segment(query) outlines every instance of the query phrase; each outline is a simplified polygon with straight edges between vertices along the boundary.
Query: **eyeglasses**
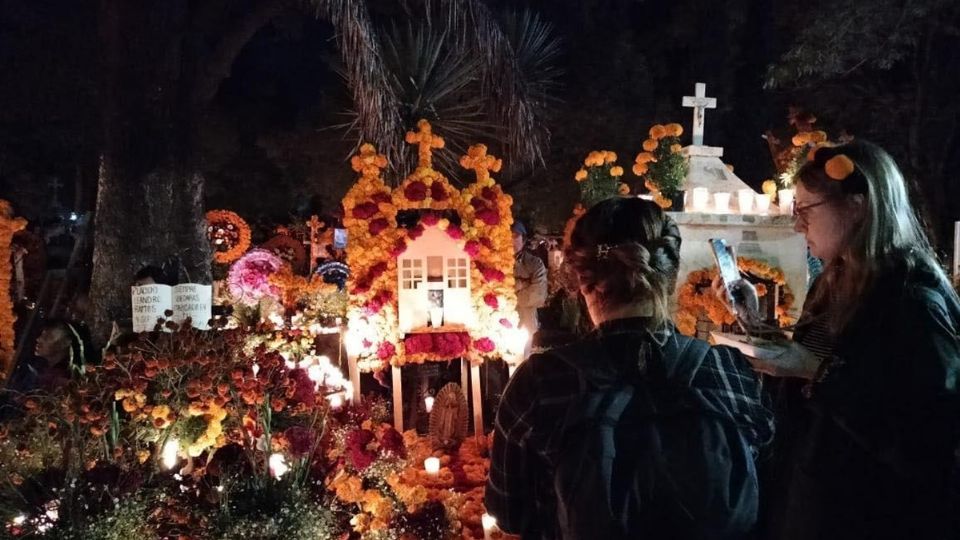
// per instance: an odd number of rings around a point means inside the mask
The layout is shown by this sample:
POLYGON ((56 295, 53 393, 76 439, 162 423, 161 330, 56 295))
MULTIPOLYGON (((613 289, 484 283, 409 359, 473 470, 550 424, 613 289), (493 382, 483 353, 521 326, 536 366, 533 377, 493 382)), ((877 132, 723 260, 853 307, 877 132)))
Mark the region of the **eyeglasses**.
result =
POLYGON ((801 219, 805 221, 809 210, 816 207, 826 204, 830 201, 827 200, 823 200, 818 202, 805 205, 799 205, 795 203, 793 208, 792 215, 798 219, 801 219))

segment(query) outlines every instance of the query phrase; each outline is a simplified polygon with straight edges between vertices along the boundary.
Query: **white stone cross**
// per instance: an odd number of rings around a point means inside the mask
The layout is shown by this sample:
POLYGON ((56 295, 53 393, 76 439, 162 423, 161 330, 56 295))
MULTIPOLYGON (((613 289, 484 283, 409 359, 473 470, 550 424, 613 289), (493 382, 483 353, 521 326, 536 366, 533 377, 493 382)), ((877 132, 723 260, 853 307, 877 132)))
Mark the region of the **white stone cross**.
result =
POLYGON ((682 106, 686 107, 693 107, 693 113, 692 145, 696 146, 702 146, 703 144, 705 117, 705 109, 711 109, 717 106, 716 98, 706 97, 705 87, 705 83, 695 83, 695 96, 683 96, 682 106))

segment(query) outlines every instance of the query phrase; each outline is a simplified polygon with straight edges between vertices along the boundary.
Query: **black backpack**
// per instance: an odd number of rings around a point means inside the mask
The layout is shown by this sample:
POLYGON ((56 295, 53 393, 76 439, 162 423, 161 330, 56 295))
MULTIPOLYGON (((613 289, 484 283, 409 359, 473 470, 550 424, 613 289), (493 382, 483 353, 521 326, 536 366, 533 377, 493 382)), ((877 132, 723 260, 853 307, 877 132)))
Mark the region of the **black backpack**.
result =
POLYGON ((557 536, 566 539, 745 539, 757 520, 758 490, 752 450, 735 422, 700 407, 687 384, 706 357, 710 347, 705 342, 674 334, 662 349, 647 335, 619 347, 621 353, 646 359, 646 369, 633 376, 591 372, 598 362, 577 356, 579 346, 555 351, 555 355, 580 371, 587 380, 586 393, 572 404, 563 423, 552 460, 557 512, 557 536))

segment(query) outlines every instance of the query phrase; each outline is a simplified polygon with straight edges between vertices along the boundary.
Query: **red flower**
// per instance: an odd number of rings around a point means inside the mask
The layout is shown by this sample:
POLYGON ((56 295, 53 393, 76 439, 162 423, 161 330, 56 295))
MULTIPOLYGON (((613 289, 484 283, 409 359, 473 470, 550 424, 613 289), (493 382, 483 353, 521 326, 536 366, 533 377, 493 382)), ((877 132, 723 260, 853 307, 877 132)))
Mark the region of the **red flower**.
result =
POLYGON ((487 293, 483 298, 486 305, 493 309, 497 309, 499 307, 499 303, 496 295, 492 293, 487 293))
POLYGON ((434 181, 430 187, 431 198, 436 201, 443 201, 448 198, 448 194, 446 190, 442 184, 438 181, 434 181))
POLYGON ((371 197, 374 202, 379 203, 392 203, 392 198, 390 194, 383 192, 378 192, 371 197))
POLYGON ((505 274, 501 270, 478 262, 477 267, 483 278, 486 282, 499 282, 505 279, 505 274))
POLYGON ((489 226, 494 226, 500 223, 500 216, 498 212, 494 210, 487 208, 483 208, 485 209, 477 211, 476 216, 479 219, 489 226))
POLYGON ((386 262, 381 261, 370 268, 368 275, 370 280, 376 279, 382 275, 386 271, 388 267, 386 262))
POLYGON ((427 353, 432 351, 433 346, 430 334, 412 334, 404 338, 404 347, 407 354, 427 353))
POLYGON ((354 294, 363 294, 369 291, 371 284, 370 279, 365 279, 367 280, 362 280, 356 283, 353 289, 354 294))
POLYGON ((377 204, 370 202, 365 202, 354 207, 352 211, 353 217, 357 219, 368 219, 374 215, 379 211, 377 204))
POLYGON ((403 436, 397 430, 392 427, 385 427, 381 434, 379 442, 381 447, 385 452, 393 454, 401 458, 405 458, 406 454, 403 436))
POLYGON ((313 449, 316 438, 316 433, 311 429, 301 426, 294 426, 284 430, 284 436, 290 444, 289 449, 291 456, 295 458, 299 458, 305 456, 313 449))
POLYGON ((383 341, 379 346, 377 350, 377 357, 381 360, 388 360, 393 357, 396 351, 395 346, 391 343, 387 341, 383 341))
POLYGON ((453 239, 456 240, 462 239, 464 236, 464 232, 459 226, 451 224, 446 231, 448 236, 453 239))
POLYGON ((479 255, 480 251, 480 244, 474 240, 470 240, 464 245, 464 250, 471 258, 475 258, 479 255))
POLYGON ((502 318, 498 321, 502 326, 509 329, 513 328, 513 324, 507 319, 506 318, 502 318))
POLYGON ((408 200, 416 202, 422 201, 426 198, 427 188, 423 182, 419 181, 413 181, 404 188, 404 195, 408 200))
POLYGON ((376 452, 368 449, 368 445, 376 439, 372 431, 364 429, 358 429, 348 434, 346 441, 346 448, 349 459, 354 468, 358 471, 362 471, 375 461, 377 457, 376 452))
POLYGON ((434 212, 428 212, 423 214, 421 218, 420 223, 425 226, 432 226, 437 224, 440 218, 438 214, 434 212))
POLYGON ((370 223, 368 228, 369 232, 372 236, 376 236, 381 232, 389 227, 389 222, 384 218, 379 218, 374 220, 370 223))
POLYGON ((488 208, 487 203, 483 199, 478 197, 474 197, 470 203, 473 208, 478 212, 484 209, 488 208))
POLYGON ((424 232, 424 228, 420 223, 418 225, 412 228, 408 232, 408 236, 412 239, 416 239, 420 237, 424 232))
POLYGON ((454 358, 463 355, 469 343, 469 336, 464 333, 441 333, 437 334, 433 334, 434 342, 434 352, 441 358, 454 358))
POLYGON ((495 249, 494 248, 494 245, 490 239, 486 237, 482 237, 479 242, 484 246, 491 250, 495 249))
POLYGON ((495 350, 495 344, 490 338, 484 337, 473 342, 473 345, 476 350, 482 353, 489 353, 495 350))
POLYGON ((293 384, 293 394, 291 397, 292 400, 305 404, 310 405, 314 403, 315 389, 315 383, 310 379, 306 370, 298 368, 290 371, 288 376, 293 384))
POLYGON ((497 193, 493 188, 489 187, 484 187, 481 192, 481 196, 486 199, 492 202, 496 201, 497 197, 497 193))
POLYGON ((403 254, 407 248, 407 244, 402 238, 397 240, 390 250, 390 255, 395 258, 403 254))

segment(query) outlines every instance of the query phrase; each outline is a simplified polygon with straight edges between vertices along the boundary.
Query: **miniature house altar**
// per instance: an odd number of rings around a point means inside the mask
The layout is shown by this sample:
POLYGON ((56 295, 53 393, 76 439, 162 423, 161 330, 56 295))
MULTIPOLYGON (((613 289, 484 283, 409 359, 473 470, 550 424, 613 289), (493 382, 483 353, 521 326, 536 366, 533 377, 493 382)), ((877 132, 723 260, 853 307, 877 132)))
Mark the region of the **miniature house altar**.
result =
POLYGON ((406 252, 398 258, 398 325, 401 332, 406 334, 418 328, 428 327, 437 328, 458 326, 473 327, 473 310, 470 292, 470 257, 444 232, 437 228, 429 228, 418 238, 410 243, 406 252))
POLYGON ((512 363, 521 359, 525 344, 518 323, 513 273, 511 197, 503 192, 489 173, 499 171, 502 161, 487 153, 485 145, 473 145, 459 163, 477 179, 461 191, 453 187, 446 178, 432 167, 432 153, 443 148, 444 140, 433 133, 428 122, 421 120, 416 131, 407 132, 405 141, 418 146, 418 167, 394 189, 389 188, 381 175, 388 161, 370 145, 365 143, 350 164, 361 176, 343 199, 344 225, 348 230, 347 262, 350 267, 346 344, 355 400, 360 398, 359 372, 392 368, 395 428, 403 430, 402 397, 400 368, 408 364, 461 359, 462 391, 467 392, 466 374, 470 373, 475 432, 482 435, 479 365, 487 359, 500 358, 512 363))

